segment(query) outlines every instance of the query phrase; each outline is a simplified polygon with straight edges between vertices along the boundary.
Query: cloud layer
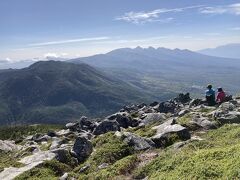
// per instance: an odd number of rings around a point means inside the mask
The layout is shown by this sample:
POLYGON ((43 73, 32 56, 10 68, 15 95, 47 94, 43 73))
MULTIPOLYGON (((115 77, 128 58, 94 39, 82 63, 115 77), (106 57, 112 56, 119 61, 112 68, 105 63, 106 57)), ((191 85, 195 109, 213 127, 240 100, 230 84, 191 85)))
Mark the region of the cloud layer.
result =
POLYGON ((86 38, 72 39, 66 40, 54 41, 39 43, 33 43, 28 45, 31 46, 42 46, 53 45, 64 44, 71 43, 82 42, 93 41, 97 41, 106 40, 110 38, 108 37, 94 37, 92 38, 86 38))
POLYGON ((185 10, 190 9, 198 8, 202 7, 202 5, 198 5, 196 6, 189 6, 181 8, 167 9, 166 8, 162 9, 157 9, 152 11, 146 12, 128 12, 123 15, 119 17, 116 17, 115 20, 120 20, 136 24, 143 24, 149 22, 153 22, 157 21, 162 22, 168 22, 174 19, 172 18, 159 19, 160 14, 166 13, 177 12, 181 12, 185 10))
POLYGON ((240 3, 234 3, 236 4, 232 4, 223 6, 218 6, 206 7, 200 8, 200 13, 207 14, 227 14, 240 15, 240 3))

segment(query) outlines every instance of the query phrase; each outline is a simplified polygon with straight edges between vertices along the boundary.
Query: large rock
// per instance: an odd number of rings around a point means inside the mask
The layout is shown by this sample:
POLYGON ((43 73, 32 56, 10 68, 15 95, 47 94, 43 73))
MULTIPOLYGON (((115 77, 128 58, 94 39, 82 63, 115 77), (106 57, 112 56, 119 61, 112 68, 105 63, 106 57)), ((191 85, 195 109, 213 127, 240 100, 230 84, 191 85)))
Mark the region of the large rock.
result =
POLYGON ((67 126, 65 127, 71 131, 77 131, 79 128, 79 123, 68 123, 64 126, 67 126))
POLYGON ((128 132, 116 132, 115 135, 119 137, 123 138, 123 140, 127 143, 129 144, 127 145, 134 147, 135 150, 137 151, 146 150, 154 147, 155 145, 153 141, 151 139, 138 136, 132 133, 128 132))
POLYGON ((93 133, 94 135, 98 135, 106 133, 110 131, 118 131, 120 130, 120 126, 118 122, 116 121, 105 120, 103 121, 94 129, 93 133))
POLYGON ((61 147, 59 146, 65 142, 61 139, 57 137, 53 137, 52 140, 51 147, 50 145, 50 150, 57 149, 59 147, 61 147))
POLYGON ((178 113, 178 116, 181 117, 190 112, 188 109, 184 109, 182 110, 178 113))
POLYGON ((4 140, 0 140, 0 150, 3 151, 7 152, 11 151, 18 150, 20 147, 16 145, 14 141, 10 141, 6 140, 2 141, 4 140))
POLYGON ((131 118, 124 115, 120 115, 120 114, 116 116, 116 120, 120 126, 120 127, 127 128, 130 126, 132 126, 132 119, 131 118))
POLYGON ((52 160, 55 156, 55 154, 51 152, 47 151, 41 151, 36 153, 35 153, 32 155, 25 157, 19 161, 21 163, 25 165, 25 166, 19 168, 13 167, 5 168, 0 174, 0 179, 3 180, 12 180, 14 179, 21 174, 31 169, 32 169, 40 164, 41 164, 46 160, 52 160))
POLYGON ((76 165, 78 164, 78 160, 70 155, 70 153, 68 149, 62 148, 58 148, 60 149, 56 149, 52 151, 52 152, 56 154, 56 159, 60 162, 67 164, 76 165))
POLYGON ((89 120, 88 119, 87 117, 83 116, 82 116, 79 121, 79 125, 82 130, 91 131, 93 131, 96 126, 97 125, 89 120))
POLYGON ((198 106, 204 104, 204 100, 200 99, 192 99, 189 104, 189 107, 198 106))
POLYGON ((144 125, 153 123, 158 122, 162 122, 166 120, 166 115, 162 113, 148 113, 142 121, 142 123, 146 124, 144 125))
POLYGON ((175 124, 175 120, 173 119, 171 119, 166 122, 158 126, 153 127, 153 129, 156 129, 157 131, 156 135, 151 138, 155 144, 159 147, 165 147, 174 143, 177 141, 182 140, 187 140, 191 138, 191 136, 187 128, 184 127, 178 124, 175 124))
POLYGON ((174 102, 170 102, 166 101, 168 102, 163 102, 159 104, 158 112, 159 111, 161 113, 174 113, 177 106, 174 102))
POLYGON ((79 161, 81 162, 83 161, 92 153, 93 149, 92 143, 86 138, 84 137, 78 137, 75 141, 74 145, 72 151, 73 149, 74 154, 79 161))
POLYGON ((234 123, 240 123, 240 112, 239 112, 232 111, 224 115, 221 115, 223 116, 217 118, 217 119, 221 124, 234 123))
POLYGON ((209 121, 207 118, 201 117, 199 118, 193 118, 192 121, 190 121, 191 124, 196 125, 202 128, 207 130, 212 129, 216 129, 218 125, 217 122, 213 121, 209 121))
POLYGON ((229 102, 225 102, 221 104, 219 108, 224 111, 232 111, 237 107, 235 105, 229 102))
POLYGON ((44 136, 40 136, 40 137, 35 139, 35 142, 39 142, 37 143, 42 142, 46 142, 51 139, 51 137, 47 135, 42 135, 44 136))
POLYGON ((181 93, 178 95, 179 96, 174 99, 176 102, 182 103, 186 103, 190 101, 191 101, 190 94, 188 93, 185 94, 181 93))

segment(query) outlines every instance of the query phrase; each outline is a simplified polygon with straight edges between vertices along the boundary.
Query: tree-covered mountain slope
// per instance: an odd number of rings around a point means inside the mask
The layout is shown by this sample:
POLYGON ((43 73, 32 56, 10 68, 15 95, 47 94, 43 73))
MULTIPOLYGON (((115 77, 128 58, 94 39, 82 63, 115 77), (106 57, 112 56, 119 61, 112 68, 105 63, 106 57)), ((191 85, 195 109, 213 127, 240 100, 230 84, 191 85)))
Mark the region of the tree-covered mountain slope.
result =
POLYGON ((132 86, 119 80, 105 74, 85 64, 73 64, 64 62, 50 61, 45 62, 38 62, 24 69, 3 71, 0 72, 0 120, 1 124, 21 123, 21 122, 30 123, 61 123, 69 121, 82 115, 99 116, 108 114, 115 111, 125 104, 145 100, 150 97, 132 86))

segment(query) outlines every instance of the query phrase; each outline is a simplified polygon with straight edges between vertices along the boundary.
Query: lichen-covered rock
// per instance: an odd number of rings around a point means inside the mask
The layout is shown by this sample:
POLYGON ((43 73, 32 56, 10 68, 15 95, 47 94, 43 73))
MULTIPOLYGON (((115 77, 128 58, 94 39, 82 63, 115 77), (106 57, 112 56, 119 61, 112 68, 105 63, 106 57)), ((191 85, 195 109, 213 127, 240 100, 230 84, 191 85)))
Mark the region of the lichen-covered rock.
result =
POLYGON ((98 125, 97 126, 94 130, 93 133, 94 135, 98 135, 106 133, 110 131, 118 131, 120 130, 120 126, 118 122, 116 121, 105 120, 103 121, 98 125))
POLYGON ((203 104, 204 102, 204 100, 200 99, 192 99, 189 104, 189 107, 198 106, 203 104))
POLYGON ((158 112, 159 111, 161 113, 174 113, 177 106, 174 102, 170 102, 166 101, 168 102, 163 102, 159 104, 158 112))
POLYGON ((223 115, 222 116, 217 118, 217 122, 218 120, 221 124, 234 123, 240 123, 240 112, 232 111, 228 113, 223 115))
POLYGON ((178 116, 181 117, 190 112, 188 109, 184 109, 182 110, 178 113, 178 116))
POLYGON ((148 113, 142 121, 142 123, 146 125, 149 124, 157 122, 162 122, 166 120, 166 115, 163 113, 148 113))
POLYGON ((202 118, 193 118, 192 121, 190 121, 191 124, 195 124, 202 128, 207 130, 211 129, 215 129, 219 126, 218 125, 216 121, 210 121, 206 118, 200 117, 202 118))
POLYGON ((56 159, 60 162, 67 164, 76 165, 78 164, 78 160, 70 155, 70 153, 68 149, 63 148, 59 148, 59 149, 52 150, 52 152, 56 154, 56 159))
POLYGON ((129 132, 118 132, 114 134, 122 138, 123 140, 124 141, 130 146, 134 147, 134 150, 138 151, 145 150, 155 147, 155 145, 153 141, 151 139, 142 137, 129 132))
POLYGON ((232 111, 237 107, 235 105, 229 102, 225 102, 221 104, 219 108, 224 111, 232 111))
POLYGON ((173 119, 171 119, 166 122, 158 126, 153 127, 153 129, 156 129, 157 131, 156 135, 155 135, 151 138, 154 143, 159 147, 165 147, 172 144, 177 141, 180 140, 187 140, 191 138, 191 136, 187 128, 184 127, 178 124, 175 124, 175 120, 173 119))
POLYGON ((16 145, 14 141, 10 141, 6 140, 2 141, 4 140, 0 140, 0 150, 3 151, 7 152, 17 150, 20 148, 18 145, 16 145))
POLYGON ((187 93, 185 94, 181 93, 178 95, 179 96, 174 99, 174 100, 179 103, 186 103, 190 101, 191 101, 190 94, 191 93, 187 93))
POLYGON ((82 162, 84 160, 92 153, 93 149, 92 143, 86 138, 84 137, 78 137, 75 141, 74 145, 72 151, 73 149, 74 154, 79 161, 82 162))
POLYGON ((78 127, 79 129, 79 124, 77 123, 68 123, 64 126, 66 126, 66 128, 71 130, 72 131, 77 131, 78 127))

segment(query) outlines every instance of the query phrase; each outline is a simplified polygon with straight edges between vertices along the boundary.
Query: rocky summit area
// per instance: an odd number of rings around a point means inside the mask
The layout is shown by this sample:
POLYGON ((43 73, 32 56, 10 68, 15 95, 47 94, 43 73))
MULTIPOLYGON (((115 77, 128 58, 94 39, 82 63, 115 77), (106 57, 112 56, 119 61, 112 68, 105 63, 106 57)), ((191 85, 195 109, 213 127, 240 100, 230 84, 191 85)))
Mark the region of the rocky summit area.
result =
POLYGON ((220 105, 212 106, 206 106, 203 99, 191 99, 188 92, 166 102, 154 102, 150 104, 144 104, 129 105, 124 107, 117 112, 102 119, 92 119, 82 116, 78 121, 66 124, 65 127, 54 128, 50 128, 44 131, 36 130, 42 125, 32 125, 31 128, 37 128, 33 131, 27 131, 12 138, 5 138, 0 141, 0 179, 5 180, 16 179, 20 180, 31 179, 57 179, 64 180, 87 179, 236 179, 240 178, 240 97, 234 97, 225 102, 220 105))

